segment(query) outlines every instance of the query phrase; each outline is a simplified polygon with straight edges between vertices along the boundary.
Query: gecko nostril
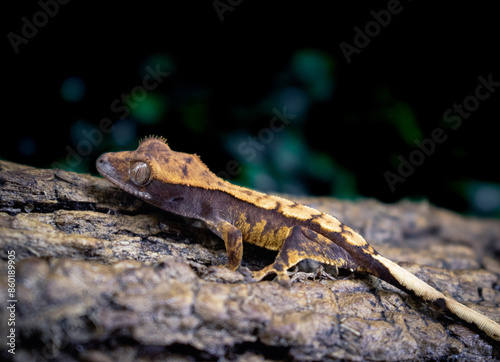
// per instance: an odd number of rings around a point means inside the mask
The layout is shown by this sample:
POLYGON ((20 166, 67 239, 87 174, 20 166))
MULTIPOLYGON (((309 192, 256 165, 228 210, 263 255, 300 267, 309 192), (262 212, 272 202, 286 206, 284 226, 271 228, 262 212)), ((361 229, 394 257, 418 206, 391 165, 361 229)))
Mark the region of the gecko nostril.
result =
POLYGON ((105 159, 103 156, 100 156, 96 161, 96 165, 99 167, 105 167, 106 164, 105 159))

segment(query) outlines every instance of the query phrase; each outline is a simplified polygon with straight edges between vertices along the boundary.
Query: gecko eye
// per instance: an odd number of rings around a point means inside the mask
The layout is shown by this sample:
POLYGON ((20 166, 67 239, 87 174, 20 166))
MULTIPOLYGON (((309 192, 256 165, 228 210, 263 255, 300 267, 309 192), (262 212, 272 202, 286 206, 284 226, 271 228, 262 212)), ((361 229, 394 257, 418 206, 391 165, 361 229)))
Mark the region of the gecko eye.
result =
POLYGON ((138 186, 144 186, 148 184, 151 180, 151 170, 149 166, 145 163, 140 161, 135 161, 131 166, 129 170, 129 175, 132 182, 138 186))

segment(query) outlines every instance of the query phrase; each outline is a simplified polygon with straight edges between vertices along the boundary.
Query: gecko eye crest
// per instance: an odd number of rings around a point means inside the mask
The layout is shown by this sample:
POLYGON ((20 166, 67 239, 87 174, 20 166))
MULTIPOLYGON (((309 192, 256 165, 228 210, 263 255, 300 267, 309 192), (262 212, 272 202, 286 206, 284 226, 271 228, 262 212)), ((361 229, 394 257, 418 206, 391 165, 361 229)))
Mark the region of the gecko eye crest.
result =
POLYGON ((140 161, 136 161, 131 164, 129 171, 129 176, 131 181, 138 186, 145 186, 151 182, 151 176, 152 174, 150 166, 144 162, 140 161))

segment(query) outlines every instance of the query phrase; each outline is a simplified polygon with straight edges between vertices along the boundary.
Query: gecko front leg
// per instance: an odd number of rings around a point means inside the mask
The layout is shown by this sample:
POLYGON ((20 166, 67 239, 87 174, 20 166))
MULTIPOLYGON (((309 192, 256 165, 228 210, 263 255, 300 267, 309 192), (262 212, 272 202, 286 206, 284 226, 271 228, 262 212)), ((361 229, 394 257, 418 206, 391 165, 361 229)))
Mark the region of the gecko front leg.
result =
POLYGON ((227 264, 223 266, 229 269, 235 271, 240 265, 242 260, 243 250, 243 240, 241 231, 230 223, 221 219, 216 221, 206 221, 208 228, 217 235, 224 241, 226 249, 228 260, 227 264))

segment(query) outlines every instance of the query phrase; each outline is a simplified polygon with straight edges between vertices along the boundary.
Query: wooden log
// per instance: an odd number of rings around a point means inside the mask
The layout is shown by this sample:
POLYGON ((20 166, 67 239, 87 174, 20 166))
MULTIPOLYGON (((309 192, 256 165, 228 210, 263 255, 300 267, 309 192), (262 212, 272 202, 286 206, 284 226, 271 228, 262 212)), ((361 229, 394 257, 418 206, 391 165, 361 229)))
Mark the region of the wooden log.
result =
MULTIPOLYGON (((353 360, 454 359, 461 360, 496 359, 498 354, 493 343, 460 323, 435 311, 388 284, 370 276, 329 273, 328 269, 305 263, 294 274, 292 287, 287 290, 271 280, 246 285, 242 274, 219 267, 226 259, 224 244, 198 221, 181 218, 156 209, 114 187, 102 178, 58 170, 46 170, 0 161, 0 263, 3 273, 1 292, 3 303, 15 299, 15 357, 24 360, 46 359, 107 361, 146 358, 152 359, 207 360, 227 359, 280 360, 293 358, 300 360, 342 359, 353 360), (9 295, 8 274, 10 264, 15 266, 14 295, 9 295)), ((388 206, 373 200, 341 201, 330 198, 295 198, 293 199, 332 214, 361 233, 378 251, 446 294, 500 323, 500 293, 498 284, 500 240, 499 221, 466 217, 420 202, 402 202, 388 206)), ((258 269, 272 262, 276 253, 245 244, 243 267, 258 269)), ((0 308, 1 319, 0 334, 9 336, 9 309, 0 308)), ((13 358, 4 344, 1 357, 13 358)))

